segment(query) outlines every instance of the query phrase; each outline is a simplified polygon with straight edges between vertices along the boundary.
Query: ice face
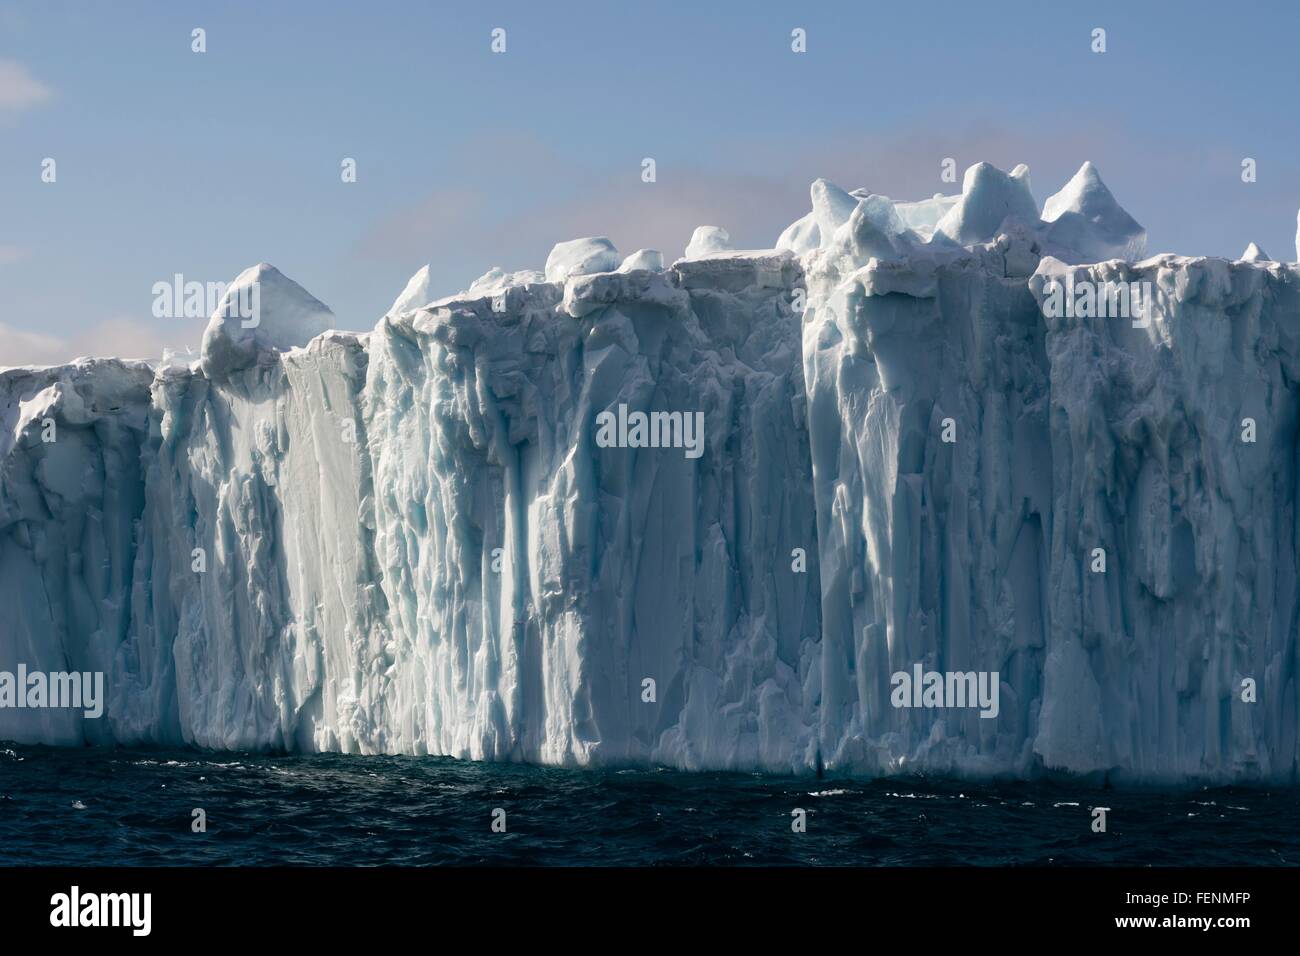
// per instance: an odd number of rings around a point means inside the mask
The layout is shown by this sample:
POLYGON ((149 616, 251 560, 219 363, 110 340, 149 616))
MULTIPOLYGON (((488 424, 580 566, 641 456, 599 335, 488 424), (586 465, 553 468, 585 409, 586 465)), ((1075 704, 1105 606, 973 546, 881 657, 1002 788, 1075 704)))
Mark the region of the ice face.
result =
MULTIPOLYGON (((1151 289, 1151 309, 1135 320, 1047 315, 1047 344, 1056 471, 1050 613, 1056 639, 1049 649, 1037 750, 1046 761, 1087 768, 1125 761, 1160 776, 1196 775, 1286 777, 1293 762, 1297 738, 1281 714, 1295 703, 1294 650, 1297 614, 1296 459, 1297 390, 1289 384, 1296 370, 1297 275, 1252 264, 1169 256, 1127 267, 1110 262, 1078 268, 1075 283, 1128 283, 1151 289), (1122 574, 1095 574, 1081 555, 1099 547, 1124 562, 1122 574), (1258 683, 1258 704, 1242 701, 1245 679, 1258 683), (1121 729, 1125 706, 1140 732, 1121 729)), ((1030 281, 1036 298, 1042 295, 1041 282, 1030 281)))
POLYGON ((375 683, 396 718, 378 722, 388 735, 361 747, 564 763, 656 761, 687 767, 759 767, 788 770, 808 765, 813 750, 809 665, 818 633, 815 577, 785 573, 797 545, 816 561, 811 495, 791 484, 807 465, 797 319, 788 304, 798 265, 788 259, 773 272, 749 262, 680 263, 663 275, 642 271, 588 275, 511 294, 504 313, 479 298, 387 322, 372 336, 363 415, 373 468, 376 569, 395 646, 375 683), (621 409, 701 415, 703 454, 691 459, 684 448, 601 447, 596 417, 621 409), (737 433, 736 421, 759 425, 737 433), (763 322, 731 321, 756 314, 763 322))
POLYGON ((141 458, 147 463, 130 635, 120 649, 108 716, 117 740, 181 742, 216 748, 360 749, 356 741, 377 718, 376 685, 388 641, 368 507, 370 467, 360 406, 368 359, 360 338, 344 332, 318 336, 306 348, 268 354, 262 362, 213 381, 197 369, 161 372, 153 384, 150 438, 141 458))
POLYGON ((109 360, 0 372, 0 595, 11 613, 0 636, 0 666, 105 670, 110 697, 102 721, 58 711, 0 711, 0 737, 56 743, 111 742, 451 755, 564 764, 657 763, 693 769, 1031 775, 1050 769, 1148 781, 1293 780, 1300 749, 1296 728, 1300 542, 1294 439, 1300 416, 1300 270, 1262 257, 1083 262, 1061 237, 1110 251, 1135 237, 1088 166, 1037 215, 1025 171, 972 167, 960 195, 911 203, 815 183, 809 213, 770 251, 709 250, 668 267, 644 249, 620 264, 608 239, 560 244, 543 273, 491 270, 459 295, 435 299, 419 273, 371 334, 304 334, 329 314, 291 282, 262 304, 264 329, 232 363, 206 344, 202 362, 149 365, 109 360), (892 676, 912 671, 973 674, 997 689, 996 717, 973 708, 897 706, 892 676))
MULTIPOLYGON (((219 380, 183 365, 143 374, 131 407, 138 423, 136 491, 121 520, 139 527, 134 563, 105 601, 130 617, 98 636, 113 691, 102 729, 108 740, 208 746, 415 753, 572 763, 629 761, 793 771, 815 762, 816 547, 799 356, 799 319, 789 305, 800 270, 792 257, 712 259, 655 272, 602 273, 506 288, 503 308, 488 294, 388 316, 368 338, 331 332, 300 349, 273 352, 219 380), (598 415, 620 411, 677 418, 665 447, 600 445, 598 415)), ((56 650, 94 629, 73 624, 40 632, 39 643, 56 650)), ((33 470, 21 456, 7 456, 9 467, 33 470)))
MULTIPOLYGON (((129 636, 131 596, 135 588, 135 522, 143 508, 142 446, 148 431, 149 388, 155 372, 145 363, 98 359, 47 369, 0 370, 0 604, 4 607, 0 633, 0 671, 15 673, 20 663, 35 671, 114 671, 116 653, 129 636)), ((80 710, 0 708, 0 739, 56 744, 113 741, 107 720, 86 720, 80 710)))

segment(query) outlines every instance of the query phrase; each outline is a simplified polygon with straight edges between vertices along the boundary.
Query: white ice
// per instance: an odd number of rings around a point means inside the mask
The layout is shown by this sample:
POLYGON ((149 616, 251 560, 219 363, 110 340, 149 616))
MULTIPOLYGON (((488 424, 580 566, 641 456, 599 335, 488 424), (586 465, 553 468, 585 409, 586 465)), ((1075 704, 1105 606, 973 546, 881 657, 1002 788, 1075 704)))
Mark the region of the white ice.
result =
POLYGON ((313 338, 332 327, 334 316, 328 308, 272 266, 262 263, 244 271, 230 284, 204 332, 202 344, 202 360, 205 372, 212 378, 220 378, 253 364, 263 352, 303 347, 313 338))
POLYGON ((569 277, 598 272, 612 271, 618 267, 619 259, 617 250, 609 239, 604 237, 592 237, 576 239, 556 244, 548 256, 545 268, 545 279, 549 282, 561 282, 569 277))

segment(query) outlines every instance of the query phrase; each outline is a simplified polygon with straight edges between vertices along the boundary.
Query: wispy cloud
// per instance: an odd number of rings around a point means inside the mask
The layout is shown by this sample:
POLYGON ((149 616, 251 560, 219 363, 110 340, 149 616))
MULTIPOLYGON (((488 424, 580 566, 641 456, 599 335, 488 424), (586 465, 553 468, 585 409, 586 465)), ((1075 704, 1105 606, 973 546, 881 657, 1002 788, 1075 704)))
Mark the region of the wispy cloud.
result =
POLYGON ((36 78, 24 64, 12 59, 0 58, 0 111, 17 112, 28 110, 43 104, 54 95, 49 87, 36 78))
POLYGON ((14 264, 26 258, 27 254, 27 250, 23 247, 11 244, 0 243, 0 266, 14 264))
POLYGON ((626 255, 638 248, 657 248, 669 262, 681 255, 696 225, 723 226, 739 248, 770 248, 783 228, 810 209, 809 184, 822 176, 846 188, 864 187, 901 199, 925 198, 937 192, 958 193, 964 167, 985 159, 1008 170, 1023 160, 1033 168, 1039 201, 1063 184, 1085 158, 1095 160, 1106 172, 1126 159, 1112 140, 1092 129, 1060 131, 1051 136, 1033 137, 990 122, 971 122, 959 128, 898 130, 887 135, 846 131, 799 138, 794 149, 787 140, 737 138, 702 161, 683 162, 661 157, 655 183, 641 182, 640 156, 626 157, 615 171, 606 155, 595 169, 588 158, 558 155, 549 144, 518 134, 508 143, 470 139, 457 146, 444 177, 445 186, 378 219, 359 237, 353 253, 365 264, 398 261, 415 265, 431 262, 435 286, 451 294, 493 265, 513 269, 540 268, 553 243, 582 236, 605 235, 626 255), (956 163, 957 183, 940 182, 941 161, 950 155, 956 163), (512 184, 504 203, 502 182, 512 184))
POLYGON ((11 366, 52 364, 66 360, 67 343, 56 337, 15 327, 0 323, 0 368, 11 366))
POLYGON ((0 323, 0 368, 10 366, 63 364, 79 357, 161 358, 165 346, 177 347, 176 336, 166 336, 146 322, 123 318, 112 318, 95 324, 67 338, 0 323))

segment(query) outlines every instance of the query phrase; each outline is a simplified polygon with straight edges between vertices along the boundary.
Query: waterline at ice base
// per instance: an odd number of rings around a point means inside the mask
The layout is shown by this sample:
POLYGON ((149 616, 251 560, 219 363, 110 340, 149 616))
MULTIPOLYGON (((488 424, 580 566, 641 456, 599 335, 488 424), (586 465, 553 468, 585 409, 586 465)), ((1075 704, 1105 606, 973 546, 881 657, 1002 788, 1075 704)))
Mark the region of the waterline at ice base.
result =
POLYGON ((461 293, 439 299, 422 269, 369 334, 337 332, 332 311, 270 265, 252 267, 227 288, 194 355, 147 361, 101 358, 0 373, 0 671, 104 674, 102 716, 71 708, 0 706, 0 739, 37 743, 452 756, 477 760, 865 776, 913 772, 981 778, 1078 774, 1123 783, 1295 782, 1300 755, 1297 635, 1300 630, 1300 266, 1274 261, 1253 245, 1239 261, 1146 254, 1144 229, 1117 204, 1090 163, 1039 208, 1025 166, 1006 173, 983 163, 966 171, 961 194, 908 202, 816 181, 810 211, 766 250, 733 250, 724 227, 700 227, 676 262, 651 249, 623 256, 603 237, 559 243, 540 272, 489 272, 461 293))

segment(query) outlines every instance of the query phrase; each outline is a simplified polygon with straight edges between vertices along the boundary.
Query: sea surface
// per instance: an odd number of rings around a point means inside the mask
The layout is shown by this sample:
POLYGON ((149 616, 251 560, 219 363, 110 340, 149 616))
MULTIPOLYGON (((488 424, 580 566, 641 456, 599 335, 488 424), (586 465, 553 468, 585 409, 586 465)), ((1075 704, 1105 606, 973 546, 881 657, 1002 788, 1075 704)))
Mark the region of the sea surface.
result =
POLYGON ((872 781, 658 770, 574 770, 465 762, 444 758, 234 754, 51 748, 0 743, 0 865, 821 865, 1300 865, 1300 790, 1238 788, 1127 790, 1048 782, 977 784, 914 777, 872 781), (1108 807, 1106 833, 1093 833, 1091 808, 1108 807), (794 809, 806 810, 806 832, 793 832, 794 809), (493 831, 494 810, 505 810, 505 833, 493 831), (195 808, 206 814, 206 832, 194 833, 195 808))

